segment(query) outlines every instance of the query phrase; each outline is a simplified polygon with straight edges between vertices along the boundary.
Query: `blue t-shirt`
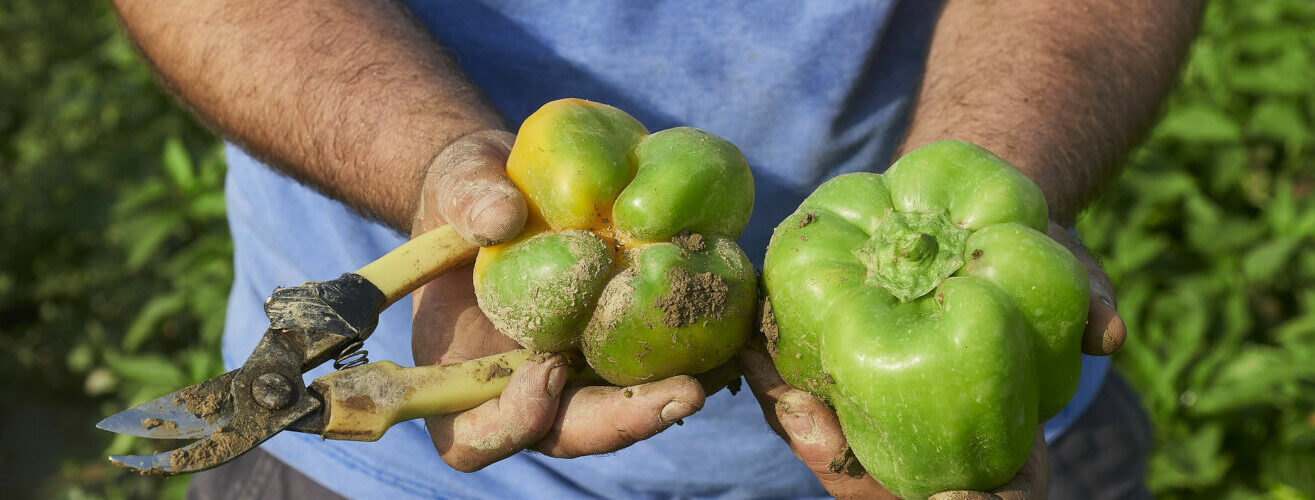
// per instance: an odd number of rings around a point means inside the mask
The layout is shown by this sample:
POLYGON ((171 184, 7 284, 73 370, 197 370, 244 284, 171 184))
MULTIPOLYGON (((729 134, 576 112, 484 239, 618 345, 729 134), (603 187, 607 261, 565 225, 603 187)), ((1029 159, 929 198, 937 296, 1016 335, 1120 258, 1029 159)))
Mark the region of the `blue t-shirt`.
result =
MULTIPOLYGON (((755 174, 756 202, 753 216, 740 244, 758 265, 773 227, 822 181, 845 172, 883 170, 902 134, 938 8, 937 2, 883 0, 867 2, 740 2, 436 1, 410 0, 413 11, 507 119, 517 124, 546 101, 578 96, 627 110, 653 131, 684 125, 699 127, 730 140, 742 150, 755 174)), ((609 455, 563 460, 523 452, 473 474, 455 472, 440 461, 419 419, 395 425, 376 443, 325 441, 311 435, 283 432, 262 447, 337 493, 356 498, 805 497, 826 496, 814 477, 767 426, 752 395, 721 392, 710 397, 701 411, 655 437, 609 455)), ((226 195, 235 249, 236 278, 230 299, 223 352, 226 367, 240 366, 268 325, 261 304, 275 286, 329 279, 368 263, 404 241, 404 236, 361 218, 342 205, 275 173, 231 145, 226 195)), ((367 346, 371 358, 411 365, 409 301, 386 310, 367 346)), ((1109 361, 1084 357, 1082 381, 1074 401, 1045 428, 1050 440, 1080 414, 1099 388, 1109 361)), ((332 369, 326 365, 307 374, 307 381, 332 369)))

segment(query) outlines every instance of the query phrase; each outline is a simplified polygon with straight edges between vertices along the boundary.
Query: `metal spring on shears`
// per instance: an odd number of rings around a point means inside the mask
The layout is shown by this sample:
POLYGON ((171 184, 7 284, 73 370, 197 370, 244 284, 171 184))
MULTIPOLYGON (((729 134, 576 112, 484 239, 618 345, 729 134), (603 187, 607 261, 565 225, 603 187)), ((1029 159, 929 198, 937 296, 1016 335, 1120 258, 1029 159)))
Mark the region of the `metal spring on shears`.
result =
POLYGON ((341 370, 357 366, 368 363, 368 351, 363 349, 364 342, 359 340, 346 345, 335 359, 333 365, 336 370, 341 370))

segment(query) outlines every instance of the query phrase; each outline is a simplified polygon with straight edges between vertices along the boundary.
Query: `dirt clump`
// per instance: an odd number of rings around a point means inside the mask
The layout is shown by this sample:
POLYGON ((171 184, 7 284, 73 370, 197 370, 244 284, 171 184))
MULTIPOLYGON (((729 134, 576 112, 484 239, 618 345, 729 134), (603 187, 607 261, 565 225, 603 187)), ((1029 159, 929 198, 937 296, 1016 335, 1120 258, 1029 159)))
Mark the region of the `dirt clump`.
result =
POLYGON ((174 421, 157 418, 145 418, 141 420, 142 429, 151 430, 162 427, 166 430, 177 430, 177 425, 174 421))
POLYGON ((695 233, 686 231, 683 231, 670 240, 681 249, 681 255, 687 258, 693 253, 701 251, 707 247, 703 236, 699 233, 695 233))
POLYGON ((768 352, 773 359, 777 358, 778 351, 777 349, 780 338, 778 326, 775 319, 770 299, 765 298, 762 304, 762 312, 760 322, 760 329, 766 339, 766 345, 768 352))
POLYGON ((851 477, 858 478, 866 474, 866 470, 858 460, 850 448, 847 448, 844 453, 829 462, 827 467, 829 472, 837 474, 843 473, 851 477))
POLYGON ((802 228, 810 224, 815 221, 817 217, 814 213, 810 212, 806 212, 802 218, 797 222, 796 227, 798 228, 802 228))
POLYGON ((664 274, 670 285, 669 294, 654 301, 654 306, 663 311, 663 322, 667 327, 676 328, 696 323, 701 319, 710 317, 720 321, 729 293, 729 287, 723 278, 709 272, 693 274, 685 268, 673 267, 664 274))
POLYGON ((207 467, 221 463, 248 450, 252 444, 248 438, 244 437, 243 433, 229 426, 222 426, 215 429, 208 438, 199 441, 190 446, 173 451, 170 455, 170 462, 169 467, 172 473, 207 467))
POLYGON ((211 423, 213 418, 228 401, 230 396, 227 391, 219 391, 205 392, 203 386, 193 386, 179 392, 174 399, 174 404, 182 404, 188 412, 199 418, 205 419, 207 423, 211 423))
POLYGON ((513 370, 507 366, 501 363, 491 363, 488 368, 483 378, 483 381, 489 381, 500 378, 509 376, 512 374, 513 370))

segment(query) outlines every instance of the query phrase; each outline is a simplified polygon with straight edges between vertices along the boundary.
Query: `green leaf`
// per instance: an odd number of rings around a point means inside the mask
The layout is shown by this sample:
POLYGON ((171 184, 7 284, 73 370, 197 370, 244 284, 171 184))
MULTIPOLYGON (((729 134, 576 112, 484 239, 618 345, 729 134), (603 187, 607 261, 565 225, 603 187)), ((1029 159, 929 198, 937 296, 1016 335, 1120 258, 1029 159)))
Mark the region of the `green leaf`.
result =
POLYGON ((179 138, 171 136, 165 142, 162 155, 162 165, 172 181, 180 188, 185 191, 192 191, 196 186, 196 176, 190 156, 179 138))
POLYGON ((1208 143, 1212 142, 1225 143, 1239 142, 1242 138, 1242 129, 1229 116, 1212 107, 1202 104, 1195 104, 1182 108, 1173 110, 1156 126, 1155 133, 1158 137, 1170 138, 1189 143, 1208 143))
POLYGON ((1287 268, 1291 257, 1300 241, 1289 238, 1279 238, 1261 244, 1254 248, 1245 255, 1242 262, 1243 274, 1249 282, 1269 283, 1280 275, 1287 268))
POLYGON ((184 223, 177 214, 169 213, 144 216, 125 225, 122 238, 126 240, 128 248, 126 262, 128 268, 135 271, 140 269, 153 258, 172 233, 184 223))
POLYGON ((178 294, 167 294, 153 298, 139 311, 124 335, 122 347, 125 352, 136 352, 140 350, 142 345, 151 338, 151 335, 162 320, 181 311, 185 305, 185 296, 178 294))
POLYGON ((1304 96, 1312 87, 1312 66, 1305 51, 1292 46, 1289 50, 1285 50, 1277 60, 1258 63, 1239 63, 1229 74, 1229 84, 1235 91, 1257 95, 1274 95, 1298 97, 1304 96))
POLYGON ((178 388, 184 386, 188 379, 181 369, 172 362, 160 355, 125 355, 121 356, 111 356, 106 359, 108 365, 114 373, 125 379, 137 382, 148 387, 178 388))
POLYGON ((210 220, 215 219, 222 220, 226 215, 224 193, 221 191, 204 192, 191 201, 189 208, 189 215, 194 218, 202 220, 210 220))
POLYGON ((1245 407, 1263 405, 1277 406, 1289 403, 1290 397, 1284 394, 1283 387, 1305 381, 1315 381, 1315 364, 1306 363, 1299 359, 1293 359, 1290 354, 1278 348, 1256 345, 1247 347, 1236 353, 1234 359, 1225 365, 1211 383, 1203 387, 1191 408, 1194 415, 1205 416, 1238 410, 1245 407))
POLYGON ((1224 426, 1219 423, 1210 423, 1193 432, 1185 430, 1176 432, 1167 439, 1157 442, 1158 452, 1151 456, 1148 465, 1147 484, 1154 492, 1173 487, 1207 488, 1217 484, 1233 461, 1228 457, 1220 452, 1224 434, 1224 426))
POLYGON ((1270 98, 1261 101, 1253 110, 1247 128, 1251 135, 1273 139, 1284 143, 1293 148, 1297 148, 1311 140, 1311 132, 1303 115, 1300 108, 1288 99, 1270 98))

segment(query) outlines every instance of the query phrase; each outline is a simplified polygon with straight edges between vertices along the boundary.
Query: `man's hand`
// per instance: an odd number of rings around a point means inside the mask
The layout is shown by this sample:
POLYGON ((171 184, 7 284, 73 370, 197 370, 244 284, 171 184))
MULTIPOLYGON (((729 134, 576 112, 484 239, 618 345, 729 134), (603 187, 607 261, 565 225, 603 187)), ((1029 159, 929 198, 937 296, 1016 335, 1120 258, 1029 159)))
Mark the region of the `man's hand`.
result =
MULTIPOLYGON (((763 343, 755 340, 739 356, 746 380, 759 402, 768 423, 791 447, 798 458, 812 470, 829 493, 838 498, 896 498, 863 470, 850 450, 835 413, 821 400, 805 392, 790 388, 779 375, 763 343)), ((1089 252, 1068 232, 1056 223, 1050 223, 1048 235, 1069 249, 1088 270, 1091 289, 1088 319, 1082 342, 1083 353, 1094 355, 1110 355, 1119 349, 1126 337, 1126 327, 1116 310, 1112 283, 1089 252)), ((953 491, 940 493, 931 498, 937 500, 960 500, 979 499, 1028 500, 1045 499, 1048 482, 1046 452, 1043 429, 1039 428, 1029 459, 1013 480, 992 492, 953 491)))
MULTIPOLYGON (((835 414, 824 402, 812 395, 789 387, 779 375, 763 343, 755 340, 739 356, 746 380, 758 401, 769 424, 790 446, 796 455, 817 477, 828 493, 837 498, 897 499, 863 469, 851 452, 835 414)), ((1038 429, 1037 437, 1028 460, 1014 480, 990 493, 964 491, 944 492, 931 497, 937 500, 999 499, 1006 500, 1034 500, 1046 498, 1047 475, 1046 448, 1042 430, 1038 429)))
MULTIPOLYGON (((436 449, 447 463, 460 471, 475 471, 524 449, 533 449, 549 455, 564 458, 615 451, 654 435, 701 408, 706 394, 694 378, 681 376, 632 387, 567 386, 565 360, 559 355, 533 357, 514 372, 500 397, 463 413, 426 418, 426 424, 436 449)), ((434 161, 425 176, 412 229, 413 236, 448 222, 467 239, 484 246, 505 241, 519 234, 527 214, 524 199, 505 174, 505 163, 514 138, 509 132, 485 131, 466 135, 443 150, 434 161)), ((413 354, 417 365, 461 361, 518 348, 515 342, 496 331, 478 307, 473 290, 472 267, 466 265, 437 279, 413 293, 413 354)))
POLYGON ((1067 248, 1086 268, 1090 281, 1090 301, 1086 326, 1082 341, 1082 349, 1085 354, 1103 356, 1111 355, 1121 347, 1126 338, 1126 326, 1116 309, 1117 302, 1114 287, 1109 277, 1100 267, 1099 263, 1075 237, 1057 223, 1051 221, 1046 234, 1067 248))

